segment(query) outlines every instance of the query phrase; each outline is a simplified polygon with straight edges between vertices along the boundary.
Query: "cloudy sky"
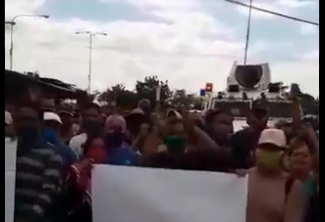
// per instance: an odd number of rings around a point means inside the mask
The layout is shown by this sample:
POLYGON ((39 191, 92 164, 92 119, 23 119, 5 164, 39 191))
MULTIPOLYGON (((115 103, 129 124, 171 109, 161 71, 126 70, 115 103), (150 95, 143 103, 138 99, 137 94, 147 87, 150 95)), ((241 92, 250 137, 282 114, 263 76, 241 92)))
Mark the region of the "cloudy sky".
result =
MULTIPOLYGON (((19 14, 45 14, 50 15, 49 19, 30 17, 21 17, 16 20, 17 24, 14 28, 14 70, 23 71, 38 71, 42 76, 53 77, 75 84, 82 88, 87 88, 88 58, 88 37, 73 34, 77 31, 107 32, 107 36, 95 36, 93 43, 93 74, 92 89, 102 90, 117 83, 124 83, 127 87, 133 89, 135 81, 149 75, 155 75, 168 80, 172 88, 182 88, 192 92, 198 92, 205 82, 213 82, 216 90, 224 90, 226 78, 234 61, 242 64, 247 20, 247 9, 219 0, 5 0, 5 16, 7 21, 19 14)), ((300 84, 302 89, 314 95, 319 94, 319 30, 317 26, 312 26, 254 11, 252 18, 252 27, 249 54, 249 63, 270 62, 273 81, 296 82, 300 84)), ((317 22, 319 21, 319 0, 254 0, 256 6, 317 22)), ((6 68, 9 68, 10 27, 6 27, 6 68)), ((238 0, 247 4, 250 0, 238 0)))

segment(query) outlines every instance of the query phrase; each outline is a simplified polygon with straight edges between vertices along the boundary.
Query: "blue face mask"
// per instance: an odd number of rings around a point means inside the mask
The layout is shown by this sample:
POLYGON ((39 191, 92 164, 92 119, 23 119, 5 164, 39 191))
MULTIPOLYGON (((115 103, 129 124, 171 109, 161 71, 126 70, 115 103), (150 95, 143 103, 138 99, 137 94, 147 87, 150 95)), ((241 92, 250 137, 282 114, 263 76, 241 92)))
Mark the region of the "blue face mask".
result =
POLYGON ((43 129, 42 135, 44 139, 48 142, 53 144, 56 145, 60 143, 60 138, 59 133, 58 131, 54 129, 46 128, 47 129, 43 129))

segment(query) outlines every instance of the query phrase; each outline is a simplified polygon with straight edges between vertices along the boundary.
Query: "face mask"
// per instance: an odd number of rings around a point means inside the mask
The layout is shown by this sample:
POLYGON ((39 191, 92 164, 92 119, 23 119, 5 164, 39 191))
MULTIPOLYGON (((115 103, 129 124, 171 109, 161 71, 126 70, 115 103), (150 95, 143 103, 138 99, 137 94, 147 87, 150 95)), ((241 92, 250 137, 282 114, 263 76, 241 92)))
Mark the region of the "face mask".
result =
POLYGON ((117 132, 108 133, 106 137, 106 142, 109 146, 113 147, 117 147, 121 145, 122 145, 122 144, 124 140, 124 134, 121 132, 117 131, 117 132))
POLYGON ((186 141, 185 137, 179 136, 171 136, 164 138, 164 144, 166 145, 169 152, 176 153, 184 152, 185 150, 185 145, 186 141))
POLYGON ((281 151, 276 152, 272 151, 257 149, 255 155, 257 164, 261 165, 266 168, 271 169, 277 169, 281 167, 281 163, 283 152, 281 151))
POLYGON ((48 142, 56 145, 60 142, 59 132, 57 130, 48 128, 49 129, 44 129, 42 133, 43 138, 48 142))

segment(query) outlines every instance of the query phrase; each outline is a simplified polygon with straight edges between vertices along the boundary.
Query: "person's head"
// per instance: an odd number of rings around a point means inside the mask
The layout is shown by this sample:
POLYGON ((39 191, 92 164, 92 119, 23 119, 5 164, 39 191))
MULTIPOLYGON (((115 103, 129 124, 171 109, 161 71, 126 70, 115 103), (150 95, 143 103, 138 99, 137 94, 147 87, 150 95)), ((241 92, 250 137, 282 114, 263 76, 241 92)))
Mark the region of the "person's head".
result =
POLYGON ((267 106, 261 103, 263 102, 258 101, 254 101, 252 105, 251 109, 247 118, 247 124, 252 127, 258 130, 263 130, 266 128, 268 121, 269 118, 267 106))
POLYGON ((220 124, 230 126, 234 125, 233 124, 233 117, 228 113, 221 110, 214 110, 214 111, 209 113, 206 117, 206 120, 207 124, 217 125, 220 124))
POLYGON ((41 110, 44 112, 55 112, 55 100, 52 98, 41 98, 40 104, 41 106, 41 110))
POLYGON ((96 134, 100 134, 103 127, 103 120, 100 112, 100 108, 97 104, 93 103, 91 103, 89 104, 83 108, 83 113, 82 117, 83 125, 83 130, 88 134, 92 135, 96 134))
POLYGON ((142 109, 143 111, 146 115, 150 115, 152 110, 151 108, 151 104, 150 100, 146 99, 143 99, 139 101, 138 104, 138 108, 142 109))
POLYGON ((164 125, 164 132, 163 141, 167 148, 168 152, 173 152, 175 153, 184 152, 186 148, 186 133, 182 117, 177 111, 173 110, 171 110, 167 115, 164 125))
POLYGON ((184 136, 185 132, 184 124, 183 123, 183 119, 180 113, 175 110, 169 110, 166 114, 165 122, 166 134, 166 135, 171 136, 184 136))
POLYGON ((227 144, 230 140, 230 138, 234 130, 233 127, 233 117, 228 113, 221 110, 213 110, 215 111, 211 111, 206 115, 205 120, 206 124, 208 127, 208 132, 211 137, 220 145, 227 144))
POLYGON ((46 129, 53 129, 57 131, 59 131, 61 124, 62 126, 62 121, 60 117, 60 116, 53 112, 44 112, 43 115, 43 127, 46 129))
POLYGON ((266 128, 268 121, 268 111, 263 109, 254 109, 252 110, 251 110, 247 118, 247 124, 252 127, 258 130, 262 130, 266 128))
POLYGON ((288 168, 289 172, 293 174, 294 176, 297 175, 302 175, 300 176, 308 175, 312 168, 312 159, 308 148, 306 144, 302 139, 298 138, 294 138, 290 143, 288 149, 288 157, 289 155, 288 168))
POLYGON ((36 140, 37 140, 40 135, 41 123, 43 118, 40 113, 42 113, 38 108, 38 107, 33 104, 22 104, 22 105, 18 107, 16 114, 14 123, 15 127, 15 131, 18 137, 21 141, 32 142, 36 140))
POLYGON ((99 136, 94 136, 96 137, 91 137, 87 139, 83 146, 83 155, 84 157, 92 159, 94 162, 95 163, 99 164, 101 163, 105 163, 107 160, 107 156, 105 144, 105 140, 103 137, 99 136))
POLYGON ((73 124, 73 119, 74 117, 72 109, 68 105, 62 104, 58 112, 59 115, 62 121, 62 128, 70 129, 72 124, 73 124))
POLYGON ((259 139, 257 148, 255 152, 255 155, 257 168, 270 172, 275 172, 283 170, 282 160, 286 145, 286 139, 285 135, 283 131, 278 129, 266 129, 262 131, 262 132, 259 139))
POLYGON ((121 145, 124 141, 126 137, 126 122, 124 118, 120 115, 115 114, 110 116, 106 119, 105 125, 105 129, 106 139, 107 144, 111 147, 117 147, 121 145))
POLYGON ((126 116, 125 119, 127 123, 127 127, 129 131, 132 135, 133 136, 137 136, 139 131, 140 125, 148 121, 143 110, 139 108, 135 108, 137 109, 132 110, 129 115, 126 116))
POLYGON ((60 138, 60 127, 62 124, 62 122, 60 118, 56 113, 50 112, 44 112, 43 117, 42 136, 43 140, 44 139, 48 142, 56 145, 56 144, 60 143, 61 139, 60 138))

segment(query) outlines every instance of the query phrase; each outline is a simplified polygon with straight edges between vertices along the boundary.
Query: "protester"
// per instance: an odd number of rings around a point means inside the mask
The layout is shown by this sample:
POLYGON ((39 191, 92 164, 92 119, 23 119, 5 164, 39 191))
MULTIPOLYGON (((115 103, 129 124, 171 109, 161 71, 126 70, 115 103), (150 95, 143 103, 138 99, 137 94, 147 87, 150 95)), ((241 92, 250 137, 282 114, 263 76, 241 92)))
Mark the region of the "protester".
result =
MULTIPOLYGON (((213 109, 203 113, 190 113, 185 109, 179 110, 169 109, 165 114, 152 112, 151 101, 144 99, 138 102, 138 107, 123 118, 119 113, 111 114, 105 119, 100 106, 95 103, 87 103, 81 110, 74 113, 66 107, 55 107, 54 100, 42 99, 40 109, 28 104, 19 108, 14 122, 18 136, 17 169, 16 217, 15 221, 92 222, 91 170, 94 164, 101 164, 126 166, 208 171, 235 173, 240 176, 249 175, 248 182, 247 222, 319 222, 319 140, 314 130, 294 113, 292 122, 283 122, 276 124, 276 129, 268 128, 268 109, 260 101, 254 102, 247 116, 248 127, 234 133, 233 118, 227 110, 213 109)), ((294 103, 294 111, 297 111, 297 103, 294 103)))
POLYGON ((249 127, 239 131, 233 134, 231 138, 231 145, 233 157, 235 168, 242 169, 249 169, 255 165, 254 157, 255 149, 256 149, 261 132, 267 127, 268 119, 268 112, 267 108, 259 103, 257 102, 252 105, 252 109, 251 109, 247 118, 247 122, 249 127))
POLYGON ((95 136, 87 139, 87 140, 83 146, 83 159, 77 163, 73 164, 71 168, 70 174, 68 176, 65 193, 66 193, 65 204, 65 208, 67 212, 67 221, 72 222, 92 222, 91 189, 91 164, 104 164, 108 163, 108 158, 107 147, 106 149, 104 138, 100 136, 95 136))
POLYGON ((296 138, 291 141, 291 142, 288 149, 289 153, 288 165, 288 169, 290 176, 294 178, 303 182, 309 179, 312 168, 312 158, 307 145, 306 144, 301 138, 296 138))
POLYGON ((100 109, 98 105, 94 103, 89 104, 83 108, 82 115, 82 133, 71 138, 69 145, 76 155, 79 160, 82 156, 83 150, 82 151, 82 146, 85 142, 86 141, 88 136, 92 136, 99 135, 101 132, 103 128, 103 120, 101 116, 100 109))
POLYGON ((229 157, 232 153, 231 142, 231 137, 233 133, 234 129, 233 128, 233 117, 229 114, 221 110, 215 110, 213 111, 208 113, 205 118, 206 124, 206 130, 208 134, 219 146, 224 152, 228 153, 229 157))
POLYGON ((276 129, 265 129, 261 134, 255 154, 256 162, 256 166, 249 171, 247 214, 246 222, 300 222, 303 217, 304 206, 301 181, 295 180, 293 182, 283 170, 282 165, 282 158, 285 150, 286 142, 286 138, 283 131, 276 129))
POLYGON ((126 121, 122 116, 114 114, 107 118, 105 125, 105 141, 108 152, 109 157, 108 162, 109 164, 118 165, 126 165, 131 166, 138 165, 139 157, 138 153, 126 142, 126 121))
MULTIPOLYGON (((169 110, 166 115, 166 117, 162 131, 162 138, 156 138, 156 144, 158 147, 155 154, 154 152, 147 158, 143 164, 146 166, 157 168, 179 169, 188 170, 203 170, 207 171, 230 172, 232 171, 232 164, 227 155, 220 149, 218 147, 212 139, 204 132, 194 124, 197 119, 195 114, 187 114, 184 112, 183 116, 178 112, 174 110, 169 110)), ((155 143, 151 143, 152 146, 155 143)))
POLYGON ((60 108, 59 106, 58 114, 60 117, 62 121, 62 123, 60 127, 60 136, 64 143, 68 145, 74 133, 73 132, 72 126, 73 122, 73 115, 72 111, 69 107, 68 105, 62 104, 60 108))
POLYGON ((64 165, 66 169, 76 162, 77 160, 76 156, 72 150, 71 149, 71 148, 66 145, 60 136, 60 130, 62 123, 61 119, 56 113, 50 112, 44 112, 43 117, 43 125, 42 136, 45 141, 49 143, 54 145, 57 150, 56 150, 63 160, 64 165))
POLYGON ((81 123, 81 119, 79 113, 78 109, 77 111, 76 109, 73 113, 72 122, 71 129, 72 133, 72 137, 78 135, 80 133, 81 127, 80 128, 81 123))
POLYGON ((137 109, 133 109, 125 118, 127 125, 127 129, 130 134, 131 138, 129 139, 133 140, 138 136, 140 129, 141 125, 144 123, 148 123, 149 121, 145 114, 143 110, 139 108, 135 108, 137 109))
POLYGON ((306 207, 305 214, 304 222, 320 222, 320 213, 319 209, 320 205, 319 194, 319 149, 314 157, 314 159, 313 174, 311 179, 305 183, 305 189, 309 191, 307 194, 307 203, 306 207))
POLYGON ((17 152, 16 173, 15 213, 15 221, 19 222, 28 221, 52 221, 56 216, 55 206, 61 195, 63 176, 63 160, 57 152, 53 145, 51 145, 42 139, 41 134, 41 127, 42 115, 40 111, 32 105, 28 104, 19 107, 15 120, 15 124, 18 140, 17 152))
POLYGON ((144 112, 146 116, 150 118, 152 111, 151 103, 150 100, 146 99, 141 99, 143 100, 140 100, 138 104, 138 108, 140 108, 144 112))
POLYGON ((12 141, 14 138, 14 134, 13 119, 11 113, 9 111, 5 110, 5 137, 7 137, 11 138, 12 141))

